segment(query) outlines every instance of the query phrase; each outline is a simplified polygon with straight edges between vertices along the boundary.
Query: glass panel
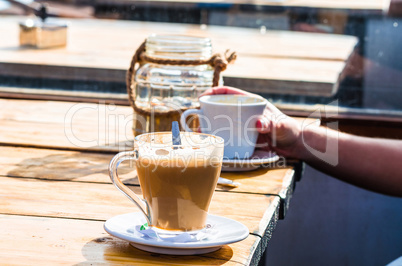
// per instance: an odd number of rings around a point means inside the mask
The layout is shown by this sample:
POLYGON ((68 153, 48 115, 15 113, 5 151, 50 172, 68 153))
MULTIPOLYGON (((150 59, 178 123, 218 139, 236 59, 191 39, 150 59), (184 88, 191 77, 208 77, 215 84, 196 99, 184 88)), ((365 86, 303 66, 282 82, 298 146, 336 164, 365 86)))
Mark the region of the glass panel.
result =
POLYGON ((90 1, 85 0, 67 1, 37 1, 25 0, 20 2, 0 0, 0 32, 3 37, 0 43, 0 91, 25 91, 31 89, 63 90, 74 93, 93 92, 125 94, 125 68, 138 45, 131 36, 153 34, 156 28, 163 33, 179 27, 176 33, 186 35, 200 35, 211 38, 214 47, 235 49, 238 53, 238 61, 223 73, 225 84, 258 93, 278 104, 310 105, 334 103, 343 107, 354 108, 374 114, 374 110, 397 116, 402 109, 402 5, 400 0, 385 1, 373 0, 340 1, 336 0, 315 1, 269 0, 265 1, 227 0, 221 2, 180 0, 138 1, 123 0, 109 1, 104 0, 90 1), (66 47, 35 49, 18 45, 18 22, 26 22, 27 16, 35 18, 32 14, 36 10, 36 17, 58 17, 67 22, 69 39, 66 47), (114 31, 114 36, 104 36, 105 43, 99 43, 98 37, 114 31), (136 24, 115 24, 119 21, 130 21, 136 24), (88 30, 83 32, 77 29, 75 24, 88 30), (61 49, 67 51, 68 56, 62 57, 61 49), (156 22, 160 24, 142 24, 138 22, 156 22), (44 3, 48 7, 44 14, 44 3))

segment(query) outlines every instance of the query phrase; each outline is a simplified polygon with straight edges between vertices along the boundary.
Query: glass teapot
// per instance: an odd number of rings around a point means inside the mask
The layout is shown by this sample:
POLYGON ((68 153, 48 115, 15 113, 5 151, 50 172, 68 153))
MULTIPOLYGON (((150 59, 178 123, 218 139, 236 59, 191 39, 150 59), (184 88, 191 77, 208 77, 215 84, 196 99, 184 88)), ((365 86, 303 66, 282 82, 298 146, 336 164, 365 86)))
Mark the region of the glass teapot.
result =
MULTIPOLYGON (((219 55, 212 55, 212 49, 211 40, 207 38, 185 36, 151 35, 146 40, 138 49, 133 58, 127 74, 127 89, 130 103, 134 110, 134 116, 133 131, 135 136, 149 132, 170 131, 172 121, 179 121, 182 112, 188 109, 199 107, 198 96, 210 87, 223 84, 220 74, 226 67, 229 60, 222 59, 219 55), (139 68, 135 69, 138 62, 139 68)), ((188 117, 187 121, 190 128, 196 129, 199 121, 194 117, 188 117)))

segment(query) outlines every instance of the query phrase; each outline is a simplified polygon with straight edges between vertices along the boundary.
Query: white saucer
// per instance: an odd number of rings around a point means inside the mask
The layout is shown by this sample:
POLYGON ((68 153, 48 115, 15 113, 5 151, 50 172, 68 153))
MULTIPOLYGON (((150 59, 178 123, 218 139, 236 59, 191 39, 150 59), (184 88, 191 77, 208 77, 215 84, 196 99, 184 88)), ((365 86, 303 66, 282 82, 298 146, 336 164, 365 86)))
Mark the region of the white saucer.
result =
POLYGON ((135 212, 116 216, 107 220, 104 225, 104 229, 111 235, 124 240, 129 241, 131 245, 139 249, 155 253, 174 255, 192 255, 208 253, 218 250, 224 245, 240 241, 246 238, 249 234, 248 228, 242 224, 234 220, 228 218, 212 215, 208 215, 206 223, 214 225, 218 235, 214 239, 210 240, 208 239, 194 242, 180 243, 174 243, 155 239, 138 237, 132 232, 132 228, 137 225, 143 225, 146 221, 141 212, 135 212))
POLYGON ((261 150, 256 150, 253 155, 249 158, 245 159, 223 159, 222 167, 222 171, 248 171, 253 170, 258 168, 263 164, 269 164, 275 162, 279 160, 279 156, 275 153, 261 150))

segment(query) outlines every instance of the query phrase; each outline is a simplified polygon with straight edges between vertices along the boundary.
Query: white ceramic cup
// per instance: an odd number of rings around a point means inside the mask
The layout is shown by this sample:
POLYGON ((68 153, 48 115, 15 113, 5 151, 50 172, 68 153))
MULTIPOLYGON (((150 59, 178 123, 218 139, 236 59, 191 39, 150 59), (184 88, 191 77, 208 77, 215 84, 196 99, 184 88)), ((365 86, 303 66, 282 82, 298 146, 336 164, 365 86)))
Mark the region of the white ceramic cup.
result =
POLYGON ((197 114, 200 122, 200 129, 202 133, 211 134, 221 137, 225 140, 224 155, 224 159, 245 159, 251 157, 254 151, 258 135, 256 128, 256 121, 262 115, 267 104, 267 100, 261 97, 244 95, 208 95, 200 97, 200 110, 196 109, 190 109, 185 111, 181 116, 181 126, 187 131, 191 131, 186 122, 187 117, 191 114, 197 114))

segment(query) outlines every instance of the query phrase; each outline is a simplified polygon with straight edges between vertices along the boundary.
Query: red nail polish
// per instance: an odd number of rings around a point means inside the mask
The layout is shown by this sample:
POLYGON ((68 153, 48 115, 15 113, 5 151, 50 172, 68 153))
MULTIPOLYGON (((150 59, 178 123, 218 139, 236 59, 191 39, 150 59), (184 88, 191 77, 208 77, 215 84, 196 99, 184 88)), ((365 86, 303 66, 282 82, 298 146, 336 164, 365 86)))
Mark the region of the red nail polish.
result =
POLYGON ((256 123, 256 128, 262 128, 262 125, 261 120, 257 120, 256 123))

